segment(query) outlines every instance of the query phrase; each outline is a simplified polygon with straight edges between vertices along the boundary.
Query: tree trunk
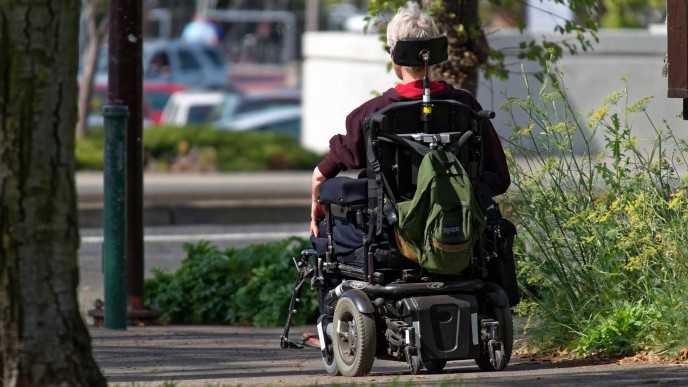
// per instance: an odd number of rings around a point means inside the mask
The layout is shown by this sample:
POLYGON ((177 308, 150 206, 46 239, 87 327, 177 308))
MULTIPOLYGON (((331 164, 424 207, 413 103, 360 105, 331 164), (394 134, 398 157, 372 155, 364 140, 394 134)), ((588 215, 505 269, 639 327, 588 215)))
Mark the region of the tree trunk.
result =
MULTIPOLYGON (((488 61, 489 51, 489 46, 478 17, 479 0, 441 0, 442 6, 437 9, 433 16, 440 30, 445 32, 449 45, 449 59, 435 67, 433 76, 437 79, 442 79, 456 87, 463 88, 476 95, 477 91, 480 66, 488 61)), ((433 1, 424 0, 424 8, 433 1)))
POLYGON ((74 176, 74 132, 77 112, 76 101, 79 3, 72 0, 34 1, 28 0, 0 0, 0 135, 0 378, 5 386, 43 386, 47 385, 82 386, 105 386, 106 382, 92 356, 90 336, 78 307, 77 296, 78 277, 77 250, 79 241, 74 176))

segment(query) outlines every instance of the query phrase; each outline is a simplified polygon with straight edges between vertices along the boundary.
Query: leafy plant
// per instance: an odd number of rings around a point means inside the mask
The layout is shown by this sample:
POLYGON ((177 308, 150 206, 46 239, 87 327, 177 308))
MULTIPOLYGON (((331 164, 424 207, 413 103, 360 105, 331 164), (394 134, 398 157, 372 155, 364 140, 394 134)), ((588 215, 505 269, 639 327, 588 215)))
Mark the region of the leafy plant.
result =
POLYGON ((645 110, 652 98, 629 101, 627 85, 604 100, 602 108, 583 117, 573 110, 567 99, 563 77, 556 73, 553 78, 543 77, 545 83, 537 97, 510 97, 504 109, 512 118, 515 133, 509 141, 510 169, 515 190, 507 195, 519 232, 520 278, 524 291, 537 306, 539 324, 534 332, 534 344, 542 349, 563 348, 576 351, 582 355, 595 352, 624 353, 649 348, 657 351, 676 351, 685 341, 688 325, 688 317, 676 311, 688 303, 688 264, 686 194, 687 182, 680 174, 687 164, 683 155, 688 145, 674 136, 669 128, 656 126, 645 110), (641 125, 654 130, 656 137, 649 141, 636 138, 634 129, 641 125), (517 110, 527 113, 528 122, 518 125, 514 117, 517 110), (596 139, 603 139, 604 150, 594 150, 596 139))
MULTIPOLYGON (((284 323, 297 273, 291 257, 298 257, 303 249, 310 247, 310 243, 300 238, 292 237, 285 240, 240 248, 231 248, 224 251, 206 241, 184 245, 187 256, 182 262, 181 267, 173 274, 157 269, 153 270, 154 277, 145 281, 146 298, 155 298, 163 313, 163 321, 188 324, 211 323, 238 324, 260 326, 278 326, 284 323)), ((317 317, 317 301, 313 290, 306 286, 303 291, 299 311, 295 316, 294 324, 297 325, 312 321, 317 317)))

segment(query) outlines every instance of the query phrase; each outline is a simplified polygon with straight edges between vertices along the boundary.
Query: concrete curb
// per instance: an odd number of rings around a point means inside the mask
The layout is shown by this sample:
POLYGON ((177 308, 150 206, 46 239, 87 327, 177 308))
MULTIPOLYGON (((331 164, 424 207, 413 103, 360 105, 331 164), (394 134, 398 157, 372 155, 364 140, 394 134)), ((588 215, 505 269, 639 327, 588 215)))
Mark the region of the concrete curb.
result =
MULTIPOLYGON (((144 174, 143 220, 144 226, 171 226, 207 224, 212 225, 263 224, 267 223, 308 221, 310 212, 310 171, 286 171, 284 172, 192 174, 144 174)), ((103 178, 100 172, 83 172, 77 174, 78 207, 80 228, 99 228, 103 226, 103 178)))
MULTIPOLYGON (((202 203, 197 202, 155 205, 145 205, 143 209, 143 218, 144 226, 164 226, 197 225, 203 224, 212 225, 262 224, 271 223, 307 221, 310 215, 310 200, 276 201, 267 200, 262 203, 241 202, 227 203, 218 202, 214 203, 202 203)), ((79 221, 80 227, 89 228, 98 228, 103 226, 103 208, 102 204, 79 205, 79 221)))

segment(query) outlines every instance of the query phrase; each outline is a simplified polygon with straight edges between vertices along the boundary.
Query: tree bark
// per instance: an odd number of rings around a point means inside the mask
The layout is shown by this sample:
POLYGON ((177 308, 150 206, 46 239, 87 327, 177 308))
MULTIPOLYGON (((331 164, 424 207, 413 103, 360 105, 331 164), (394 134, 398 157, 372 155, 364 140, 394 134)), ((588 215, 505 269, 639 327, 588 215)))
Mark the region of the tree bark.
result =
MULTIPOLYGON (((478 81, 480 66, 488 61, 489 53, 489 45, 478 18, 479 0, 441 0, 442 6, 437 9, 433 16, 438 26, 447 36, 449 45, 449 56, 448 60, 436 66, 434 70, 434 79, 442 79, 458 88, 463 88, 476 95, 478 87, 478 81)), ((428 6, 432 1, 424 0, 424 7, 428 6)))
POLYGON ((74 175, 74 132, 77 116, 76 97, 78 50, 78 30, 79 8, 75 0, 0 0, 0 135, 0 378, 5 386, 43 386, 47 385, 84 386, 105 386, 106 382, 92 356, 90 336, 78 307, 77 296, 78 277, 77 250, 79 242, 74 175))

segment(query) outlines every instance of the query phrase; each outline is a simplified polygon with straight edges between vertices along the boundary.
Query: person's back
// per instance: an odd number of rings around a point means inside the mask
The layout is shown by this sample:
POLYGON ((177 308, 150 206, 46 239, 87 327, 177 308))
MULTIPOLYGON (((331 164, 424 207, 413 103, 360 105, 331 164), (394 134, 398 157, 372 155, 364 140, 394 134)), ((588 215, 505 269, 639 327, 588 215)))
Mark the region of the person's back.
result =
MULTIPOLYGON (((346 133, 333 136, 330 141, 330 153, 315 167, 311 182, 312 192, 311 235, 319 236, 318 222, 325 216, 323 206, 318 203, 320 186, 325 180, 336 176, 339 172, 349 169, 360 169, 365 167, 365 155, 363 151, 363 128, 365 117, 381 109, 392 102, 421 98, 423 93, 422 80, 425 74, 424 67, 400 66, 392 61, 392 68, 402 83, 380 95, 364 103, 350 113, 346 120, 346 133)), ((396 42, 402 39, 431 37, 441 35, 432 18, 421 11, 417 3, 410 1, 404 6, 400 7, 397 13, 387 26, 387 50, 392 56, 396 42)), ((505 155, 498 136, 488 120, 482 133, 484 140, 486 157, 484 166, 486 171, 497 177, 491 189, 493 195, 501 194, 508 188, 510 181, 505 155)), ((444 82, 431 82, 431 91, 433 98, 441 99, 446 98, 456 100, 469 106, 478 111, 483 109, 473 96, 465 90, 456 89, 444 82)))

